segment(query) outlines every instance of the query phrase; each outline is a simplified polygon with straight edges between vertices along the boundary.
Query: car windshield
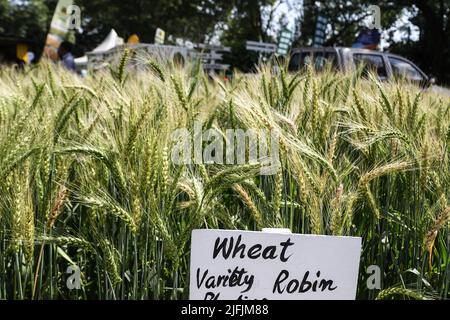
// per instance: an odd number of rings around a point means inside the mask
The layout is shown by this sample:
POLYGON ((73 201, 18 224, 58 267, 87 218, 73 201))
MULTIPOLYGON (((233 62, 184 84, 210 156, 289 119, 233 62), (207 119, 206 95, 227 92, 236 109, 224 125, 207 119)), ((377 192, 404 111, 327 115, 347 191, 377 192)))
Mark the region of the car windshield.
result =
POLYGON ((289 71, 297 71, 306 67, 309 65, 313 65, 316 71, 321 71, 325 69, 327 65, 336 68, 337 66, 337 56, 335 52, 313 51, 303 51, 305 52, 294 53, 290 60, 289 67, 289 71))

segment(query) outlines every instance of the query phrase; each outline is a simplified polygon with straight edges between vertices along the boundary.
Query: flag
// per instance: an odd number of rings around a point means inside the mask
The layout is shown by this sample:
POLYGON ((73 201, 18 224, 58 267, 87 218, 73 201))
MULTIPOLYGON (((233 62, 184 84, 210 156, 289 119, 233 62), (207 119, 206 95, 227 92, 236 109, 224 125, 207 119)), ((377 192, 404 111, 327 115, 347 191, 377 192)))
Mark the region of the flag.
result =
POLYGON ((58 48, 62 41, 64 41, 69 29, 69 23, 72 15, 69 9, 73 4, 73 0, 59 0, 58 2, 51 22, 50 29, 47 35, 43 56, 54 60, 58 60, 57 52, 58 48))

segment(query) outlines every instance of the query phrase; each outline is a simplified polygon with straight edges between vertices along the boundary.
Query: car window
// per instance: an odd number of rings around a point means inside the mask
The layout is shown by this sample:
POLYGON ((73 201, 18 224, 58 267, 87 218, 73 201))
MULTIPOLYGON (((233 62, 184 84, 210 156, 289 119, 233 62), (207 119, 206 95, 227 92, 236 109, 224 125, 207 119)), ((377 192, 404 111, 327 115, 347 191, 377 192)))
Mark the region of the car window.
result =
POLYGON ((404 60, 395 58, 393 57, 389 57, 389 61, 391 65, 393 73, 394 76, 398 78, 405 78, 412 81, 424 81, 424 78, 420 72, 411 64, 404 60))
POLYGON ((366 77, 369 72, 373 72, 377 74, 380 79, 383 80, 387 78, 387 73, 385 65, 382 56, 377 54, 368 54, 357 53, 353 54, 354 61, 356 66, 359 67, 363 64, 363 73, 366 77))
POLYGON ((304 68, 311 64, 313 65, 316 71, 321 71, 329 64, 336 69, 337 65, 337 56, 335 52, 325 52, 315 51, 317 52, 309 51, 304 51, 304 52, 292 54, 289 65, 289 71, 296 71, 300 69, 304 68))

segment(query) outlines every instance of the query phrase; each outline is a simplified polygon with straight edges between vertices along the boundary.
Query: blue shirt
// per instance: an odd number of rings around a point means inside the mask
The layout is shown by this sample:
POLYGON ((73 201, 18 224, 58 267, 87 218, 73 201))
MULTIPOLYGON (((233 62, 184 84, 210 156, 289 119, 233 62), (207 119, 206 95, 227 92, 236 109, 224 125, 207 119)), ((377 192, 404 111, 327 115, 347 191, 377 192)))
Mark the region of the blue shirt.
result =
POLYGON ((62 58, 62 62, 65 67, 70 70, 75 71, 76 69, 75 63, 74 60, 74 56, 69 52, 70 53, 66 53, 62 58))
POLYGON ((380 32, 376 29, 372 29, 374 30, 362 30, 359 34, 354 44, 353 43, 353 47, 364 47, 365 45, 378 44, 379 44, 380 40, 380 32))

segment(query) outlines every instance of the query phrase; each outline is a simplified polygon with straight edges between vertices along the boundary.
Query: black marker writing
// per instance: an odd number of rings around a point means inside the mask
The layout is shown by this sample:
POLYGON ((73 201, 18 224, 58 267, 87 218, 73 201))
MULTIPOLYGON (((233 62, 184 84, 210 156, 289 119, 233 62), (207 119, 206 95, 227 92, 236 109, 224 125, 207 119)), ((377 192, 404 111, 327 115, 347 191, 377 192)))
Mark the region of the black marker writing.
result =
POLYGON ((197 288, 201 288, 204 284, 205 289, 212 289, 220 287, 239 287, 246 286, 244 290, 241 291, 242 294, 248 291, 252 288, 254 280, 254 275, 249 275, 245 268, 241 268, 235 267, 234 271, 230 269, 227 270, 228 274, 215 276, 216 275, 212 275, 208 276, 209 270, 205 270, 202 274, 200 268, 197 268, 196 278, 197 282, 197 288))
MULTIPOLYGON (((282 270, 279 274, 274 284, 272 292, 281 294, 285 292, 290 293, 304 293, 310 291, 315 292, 321 290, 321 292, 326 290, 331 291, 335 290, 338 286, 333 286, 333 281, 329 280, 321 279, 322 280, 309 281, 308 278, 310 273, 309 271, 305 272, 302 280, 300 281, 294 278, 289 280, 290 273, 286 270, 282 270)), ((320 276, 320 270, 316 274, 317 278, 321 277, 320 276)))
POLYGON ((233 236, 221 239, 219 236, 215 242, 213 252, 213 259, 216 259, 219 254, 225 259, 231 258, 235 259, 236 258, 244 259, 246 256, 250 259, 257 259, 261 257, 266 260, 271 259, 271 260, 279 258, 281 262, 287 262, 291 255, 287 255, 287 249, 294 244, 289 237, 285 242, 280 242, 281 251, 279 255, 277 253, 279 250, 276 245, 271 245, 264 247, 260 244, 256 244, 247 248, 246 244, 242 243, 242 236, 240 234, 236 241, 233 236))

